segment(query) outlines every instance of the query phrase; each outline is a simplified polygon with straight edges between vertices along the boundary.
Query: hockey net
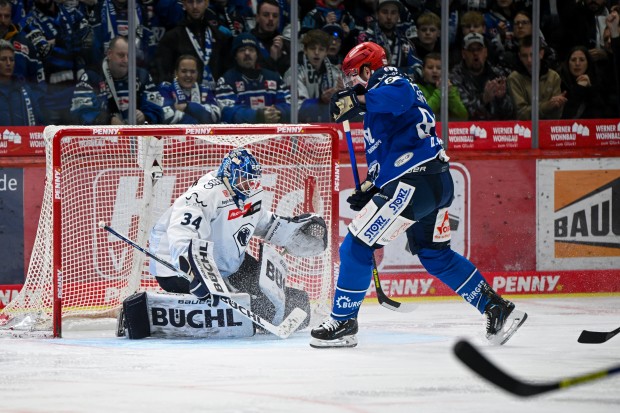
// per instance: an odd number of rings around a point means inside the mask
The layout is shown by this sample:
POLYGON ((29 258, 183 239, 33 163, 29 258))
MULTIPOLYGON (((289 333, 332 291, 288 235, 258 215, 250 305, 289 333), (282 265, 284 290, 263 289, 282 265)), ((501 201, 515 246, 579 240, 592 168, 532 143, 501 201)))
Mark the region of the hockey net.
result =
MULTIPOLYGON (((125 127, 47 127, 44 132, 46 144, 46 181, 39 225, 25 283, 20 293, 0 314, 0 334, 16 336, 60 337, 63 318, 114 316, 126 297, 139 290, 160 290, 148 269, 148 257, 97 226, 101 220, 142 247, 147 247, 150 229, 160 215, 196 180, 210 170, 216 169, 231 148, 241 146, 250 148, 263 167, 264 206, 282 216, 292 216, 307 212, 317 213, 325 219, 330 232, 328 249, 319 256, 302 258, 286 255, 289 271, 288 285, 304 289, 311 299, 311 325, 315 325, 328 313, 333 286, 333 263, 337 248, 337 133, 333 128, 308 125, 228 125, 167 127, 155 126, 125 127)), ((251 240, 249 252, 258 258, 258 240, 251 240)))

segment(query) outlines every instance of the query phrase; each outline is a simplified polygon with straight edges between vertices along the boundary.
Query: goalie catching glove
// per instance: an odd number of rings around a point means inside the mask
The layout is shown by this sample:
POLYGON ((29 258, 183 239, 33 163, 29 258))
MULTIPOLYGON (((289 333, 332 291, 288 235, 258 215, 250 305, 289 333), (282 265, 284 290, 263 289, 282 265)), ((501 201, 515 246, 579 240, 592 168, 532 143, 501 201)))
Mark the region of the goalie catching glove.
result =
POLYGON ((323 252, 327 247, 327 228, 324 220, 320 216, 313 214, 303 214, 292 218, 280 217, 274 214, 270 225, 264 240, 274 245, 284 247, 287 253, 299 257, 306 257, 315 256, 323 252))
POLYGON ((360 185, 360 189, 356 189, 353 194, 348 197, 346 201, 350 204, 350 208, 354 211, 360 211, 372 198, 380 190, 371 182, 367 180, 360 185))
POLYGON ((331 99, 330 106, 330 112, 334 121, 341 122, 348 120, 350 121, 359 116, 365 114, 365 107, 358 101, 356 89, 347 88, 334 94, 331 99))

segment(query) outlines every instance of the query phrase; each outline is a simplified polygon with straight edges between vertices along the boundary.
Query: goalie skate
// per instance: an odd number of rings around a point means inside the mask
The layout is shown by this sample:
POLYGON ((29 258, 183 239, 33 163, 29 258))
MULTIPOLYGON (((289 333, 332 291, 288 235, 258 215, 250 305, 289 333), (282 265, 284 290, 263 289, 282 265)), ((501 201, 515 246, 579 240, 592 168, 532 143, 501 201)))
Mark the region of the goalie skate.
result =
POLYGON ((358 343, 355 335, 358 331, 358 324, 356 318, 340 321, 329 318, 320 325, 311 331, 311 335, 313 338, 310 343, 310 346, 314 348, 340 348, 355 347, 358 343))
POLYGON ((498 297, 490 302, 485 309, 485 314, 487 318, 486 325, 486 337, 491 345, 502 345, 508 341, 527 319, 527 313, 515 309, 515 305, 511 302, 498 297))

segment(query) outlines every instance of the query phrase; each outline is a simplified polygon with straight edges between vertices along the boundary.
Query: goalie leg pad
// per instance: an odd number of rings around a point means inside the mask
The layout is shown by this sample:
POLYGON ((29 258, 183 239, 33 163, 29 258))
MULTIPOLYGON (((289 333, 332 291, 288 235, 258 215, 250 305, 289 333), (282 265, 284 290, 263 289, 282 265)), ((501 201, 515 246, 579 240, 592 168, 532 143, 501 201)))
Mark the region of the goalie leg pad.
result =
MULTIPOLYGON (((201 300, 190 294, 178 294, 143 292, 134 295, 125 300, 123 306, 125 313, 125 335, 132 340, 146 337, 169 338, 227 338, 248 337, 255 334, 254 323, 240 315, 223 303, 211 306, 211 300, 201 300)), ((233 300, 244 307, 250 309, 250 298, 248 294, 232 294, 233 300)))

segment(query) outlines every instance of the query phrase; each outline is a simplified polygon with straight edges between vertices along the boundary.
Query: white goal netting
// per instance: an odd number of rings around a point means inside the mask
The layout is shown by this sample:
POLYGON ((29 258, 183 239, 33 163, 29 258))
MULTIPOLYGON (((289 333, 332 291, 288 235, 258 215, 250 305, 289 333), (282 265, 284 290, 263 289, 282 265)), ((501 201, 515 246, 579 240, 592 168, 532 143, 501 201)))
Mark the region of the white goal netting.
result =
MULTIPOLYGON (((328 313, 333 286, 333 263, 336 247, 335 237, 337 221, 336 132, 330 128, 307 125, 246 125, 178 126, 173 127, 157 126, 129 127, 49 127, 45 129, 46 151, 46 182, 39 226, 25 283, 19 295, 0 312, 0 332, 30 336, 60 336, 62 318, 114 316, 124 298, 139 290, 158 290, 158 285, 148 271, 148 257, 99 227, 101 220, 142 247, 147 247, 149 231, 159 216, 197 179, 209 171, 217 168, 225 154, 234 147, 243 146, 250 148, 263 167, 262 184, 266 192, 265 206, 281 216, 292 216, 312 211, 325 217, 330 233, 328 250, 316 257, 303 258, 286 256, 289 269, 289 285, 304 289, 309 294, 312 305, 311 326, 328 313)), ((258 242, 253 240, 249 252, 258 257, 258 242)))

